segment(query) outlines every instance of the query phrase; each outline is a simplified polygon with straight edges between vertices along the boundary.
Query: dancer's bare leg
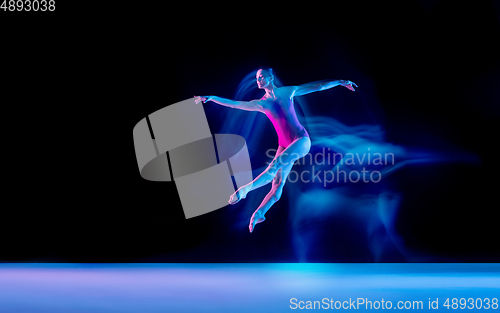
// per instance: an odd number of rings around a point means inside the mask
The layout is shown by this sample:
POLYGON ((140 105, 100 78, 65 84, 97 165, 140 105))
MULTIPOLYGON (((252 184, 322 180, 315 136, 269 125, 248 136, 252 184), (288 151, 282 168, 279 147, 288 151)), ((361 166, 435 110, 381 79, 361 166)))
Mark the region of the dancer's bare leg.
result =
POLYGON ((251 191, 261 187, 273 181, 274 178, 278 172, 282 167, 293 163, 298 159, 306 155, 310 151, 311 143, 309 137, 301 137, 292 142, 278 157, 276 157, 262 173, 250 183, 238 189, 230 198, 228 202, 234 204, 246 197, 246 194, 251 191))
MULTIPOLYGON (((230 198, 228 202, 231 204, 234 204, 238 202, 242 199, 246 198, 246 195, 250 190, 253 182, 250 183, 238 189, 230 198)), ((284 147, 280 146, 279 145, 275 155, 273 159, 273 161, 281 155, 281 154, 285 149, 284 147)), ((268 167, 271 166, 272 161, 268 167)), ((264 170, 259 176, 264 172, 266 171, 264 170)))
POLYGON ((293 162, 281 168, 273 180, 271 189, 255 212, 253 214, 250 220, 249 227, 250 232, 253 232, 255 225, 264 221, 265 221, 265 214, 270 208, 270 207, 280 199, 288 176, 293 166, 293 162))

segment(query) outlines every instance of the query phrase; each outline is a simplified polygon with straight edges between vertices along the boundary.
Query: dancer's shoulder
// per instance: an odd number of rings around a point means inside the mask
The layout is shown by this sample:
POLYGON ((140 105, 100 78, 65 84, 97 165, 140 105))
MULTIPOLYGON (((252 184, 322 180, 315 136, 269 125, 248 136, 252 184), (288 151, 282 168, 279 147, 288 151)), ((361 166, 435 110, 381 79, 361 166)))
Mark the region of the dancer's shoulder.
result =
POLYGON ((290 98, 293 97, 294 91, 295 93, 296 86, 283 86, 278 88, 278 91, 282 97, 290 98))

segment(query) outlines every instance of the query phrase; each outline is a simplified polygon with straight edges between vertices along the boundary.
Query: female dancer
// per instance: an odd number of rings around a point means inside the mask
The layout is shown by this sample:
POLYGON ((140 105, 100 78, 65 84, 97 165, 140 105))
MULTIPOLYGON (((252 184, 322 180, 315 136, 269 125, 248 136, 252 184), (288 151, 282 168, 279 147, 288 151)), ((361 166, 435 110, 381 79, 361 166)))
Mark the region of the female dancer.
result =
POLYGON ((245 197, 249 192, 272 182, 272 188, 250 219, 249 229, 252 233, 255 225, 266 220, 265 215, 269 208, 280 199, 287 178, 295 161, 303 157, 309 152, 311 145, 309 135, 305 129, 298 121, 293 102, 294 97, 328 89, 337 86, 343 86, 353 91, 356 84, 347 80, 318 81, 297 86, 290 86, 276 87, 274 82, 275 76, 272 68, 264 67, 258 70, 256 74, 256 81, 259 89, 265 89, 265 94, 261 99, 249 101, 236 101, 215 96, 202 96, 197 100, 202 102, 212 101, 223 106, 250 111, 256 111, 266 114, 275 127, 279 140, 279 146, 273 160, 266 169, 250 183, 238 189, 230 198, 228 202, 233 205, 245 197))

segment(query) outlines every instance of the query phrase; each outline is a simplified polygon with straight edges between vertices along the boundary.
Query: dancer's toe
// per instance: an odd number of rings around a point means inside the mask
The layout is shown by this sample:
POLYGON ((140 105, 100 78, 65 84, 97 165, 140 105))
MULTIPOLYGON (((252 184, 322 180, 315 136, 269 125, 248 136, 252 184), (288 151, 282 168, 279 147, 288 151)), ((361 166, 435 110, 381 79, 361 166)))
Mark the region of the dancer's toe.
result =
POLYGON ((256 224, 260 223, 266 220, 265 216, 259 213, 261 212, 255 211, 251 218, 249 226, 249 230, 251 234, 252 233, 254 229, 256 224))
POLYGON ((245 199, 246 198, 246 194, 244 188, 243 190, 243 187, 234 192, 229 199, 229 204, 234 204, 238 203, 241 199, 245 199))
POLYGON ((240 190, 237 190, 236 192, 231 195, 229 200, 228 203, 232 205, 237 203, 238 202, 243 198, 241 194, 240 190))

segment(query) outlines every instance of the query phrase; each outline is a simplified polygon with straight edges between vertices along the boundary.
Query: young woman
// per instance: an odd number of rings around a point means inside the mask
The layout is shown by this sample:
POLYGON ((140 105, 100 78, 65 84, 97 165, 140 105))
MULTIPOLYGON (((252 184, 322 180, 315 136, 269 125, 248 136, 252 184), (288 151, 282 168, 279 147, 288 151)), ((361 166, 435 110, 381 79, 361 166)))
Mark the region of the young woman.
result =
POLYGON ((295 161, 303 157, 309 152, 311 145, 309 135, 304 127, 298 121, 293 102, 294 97, 328 89, 337 86, 342 86, 354 91, 355 83, 345 80, 319 81, 296 86, 290 86, 276 87, 274 82, 275 76, 272 68, 265 67, 259 69, 256 74, 256 81, 258 88, 265 90, 265 94, 260 100, 244 101, 236 101, 215 96, 202 96, 198 99, 204 103, 211 101, 221 105, 233 108, 264 113, 272 122, 279 138, 279 146, 273 160, 266 169, 250 183, 238 189, 229 199, 229 204, 234 204, 245 198, 249 192, 272 182, 272 188, 250 219, 249 230, 253 232, 255 225, 266 220, 265 215, 269 208, 280 199, 285 183, 295 161))

